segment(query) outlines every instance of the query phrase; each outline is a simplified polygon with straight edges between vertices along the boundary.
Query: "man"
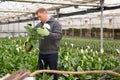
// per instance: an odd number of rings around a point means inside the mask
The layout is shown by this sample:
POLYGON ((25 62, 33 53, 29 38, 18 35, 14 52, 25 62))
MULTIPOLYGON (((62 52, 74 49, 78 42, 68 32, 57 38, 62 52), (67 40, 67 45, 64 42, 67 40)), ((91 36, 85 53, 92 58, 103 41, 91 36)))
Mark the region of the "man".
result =
MULTIPOLYGON (((53 70, 57 70, 58 55, 58 51, 60 46, 60 41, 62 37, 62 31, 60 23, 48 14, 48 11, 44 8, 39 8, 36 12, 36 14, 38 18, 40 21, 41 22, 36 25, 36 28, 39 28, 38 33, 44 37, 43 39, 39 39, 39 47, 40 53, 39 51, 38 65, 39 69, 47 69, 48 65, 50 69, 53 70)), ((58 75, 56 74, 54 74, 54 80, 58 80, 58 75)))

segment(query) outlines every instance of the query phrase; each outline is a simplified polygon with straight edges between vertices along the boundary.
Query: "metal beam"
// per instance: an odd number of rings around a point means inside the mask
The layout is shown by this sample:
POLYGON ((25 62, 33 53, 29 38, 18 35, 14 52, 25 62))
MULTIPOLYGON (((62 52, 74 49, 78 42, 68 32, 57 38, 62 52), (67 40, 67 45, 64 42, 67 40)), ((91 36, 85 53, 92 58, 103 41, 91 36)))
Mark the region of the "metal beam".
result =
POLYGON ((28 0, 7 0, 5 1, 10 1, 21 2, 34 3, 49 4, 56 5, 64 5, 77 6, 89 6, 98 7, 100 5, 96 4, 85 4, 75 3, 71 3, 59 2, 53 2, 55 1, 51 2, 45 1, 40 1, 28 0))
MULTIPOLYGON (((81 11, 74 12, 70 13, 59 14, 60 17, 64 17, 77 15, 83 15, 87 13, 89 13, 100 12, 101 10, 100 6, 99 8, 93 8, 81 11)), ((120 5, 112 7, 104 7, 104 11, 107 10, 109 10, 120 9, 120 5)))
MULTIPOLYGON (((63 14, 59 13, 59 17, 64 17, 78 15, 83 15, 89 13, 100 12, 101 10, 101 8, 92 8, 90 9, 85 10, 81 11, 80 11, 69 13, 65 13, 63 14)), ((106 10, 110 10, 119 9, 120 7, 120 5, 112 7, 104 7, 104 12, 106 10)), ((33 20, 31 19, 27 19, 23 20, 20 20, 20 22, 23 22, 33 20)), ((10 21, 10 23, 14 23, 19 21, 10 21)), ((57 17, 57 15, 54 15, 54 17, 57 17)), ((37 17, 34 19, 37 20, 37 17)), ((3 24, 5 24, 4 22, 3 24)), ((19 16, 20 16, 20 15, 19 14, 19 16)))
MULTIPOLYGON (((21 14, 9 16, 7 18, 19 17, 22 16, 35 13, 36 12, 25 11, 21 11, 9 10, 0 10, 0 12, 5 12, 18 13, 23 13, 21 14)), ((52 7, 47 9, 48 11, 57 10, 61 8, 66 8, 71 6, 67 5, 59 5, 61 6, 52 7)), ((0 20, 2 20, 6 19, 6 15, 4 18, 3 14, 0 18, 0 20)))
POLYGON ((57 10, 62 8, 66 8, 71 6, 69 5, 61 5, 59 6, 55 6, 47 9, 48 11, 57 10))
POLYGON ((0 12, 4 12, 17 13, 33 13, 35 12, 29 11, 23 11, 11 10, 0 10, 0 12))
POLYGON ((81 3, 83 4, 88 3, 97 3, 95 2, 100 3, 98 1, 100 0, 85 0, 81 1, 79 0, 75 1, 77 0, 73 0, 70 2, 81 3))

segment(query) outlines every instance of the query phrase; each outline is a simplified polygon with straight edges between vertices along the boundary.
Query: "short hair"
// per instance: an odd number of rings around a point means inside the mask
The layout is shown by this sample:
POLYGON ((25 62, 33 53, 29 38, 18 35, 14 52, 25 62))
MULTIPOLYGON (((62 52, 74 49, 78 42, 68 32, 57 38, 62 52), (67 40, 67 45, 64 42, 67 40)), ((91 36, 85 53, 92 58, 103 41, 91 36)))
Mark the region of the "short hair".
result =
POLYGON ((37 15, 39 13, 37 12, 44 13, 42 12, 47 12, 47 9, 43 8, 39 8, 36 12, 37 15))

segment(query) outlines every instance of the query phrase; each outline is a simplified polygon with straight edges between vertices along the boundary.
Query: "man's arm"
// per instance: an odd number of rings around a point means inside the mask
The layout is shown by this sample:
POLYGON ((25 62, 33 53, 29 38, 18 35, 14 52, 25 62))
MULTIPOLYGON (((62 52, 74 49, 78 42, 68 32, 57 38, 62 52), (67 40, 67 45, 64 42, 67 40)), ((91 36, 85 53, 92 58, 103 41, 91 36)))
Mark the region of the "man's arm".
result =
POLYGON ((62 37, 62 30, 61 26, 59 22, 56 22, 53 27, 53 32, 50 32, 50 33, 49 37, 54 40, 55 39, 61 39, 62 37))

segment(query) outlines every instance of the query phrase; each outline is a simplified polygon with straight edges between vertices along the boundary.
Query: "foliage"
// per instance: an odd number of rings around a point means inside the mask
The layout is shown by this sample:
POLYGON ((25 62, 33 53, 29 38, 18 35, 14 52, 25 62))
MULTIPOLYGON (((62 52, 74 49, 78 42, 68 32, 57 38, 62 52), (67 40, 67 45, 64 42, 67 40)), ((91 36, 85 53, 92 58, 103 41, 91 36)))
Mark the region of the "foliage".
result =
MULTIPOLYGON (((60 70, 69 71, 82 71, 97 70, 111 70, 116 67, 120 65, 119 61, 117 56, 112 55, 108 56, 110 55, 107 55, 107 53, 103 53, 96 51, 95 51, 88 46, 84 49, 80 49, 78 46, 78 48, 74 48, 75 45, 71 43, 70 45, 72 45, 68 47, 69 44, 66 41, 64 48, 63 46, 60 50, 59 64, 59 68, 60 70)), ((88 79, 92 80, 96 80, 101 76, 103 75, 101 74, 96 74, 92 75, 63 75, 63 77, 67 78, 65 79, 71 78, 70 80, 74 80, 72 78, 77 78, 81 80, 88 80, 88 79)), ((118 80, 117 77, 116 80, 118 80)))
MULTIPOLYGON (((95 51, 100 51, 100 39, 92 38, 87 38, 73 37, 63 37, 62 41, 61 42, 61 46, 64 46, 64 43, 67 42, 69 47, 72 42, 74 44, 74 48, 80 47, 78 48, 83 49, 87 48, 86 47, 86 46, 90 46, 90 48, 91 48, 95 51)), ((113 55, 117 54, 116 48, 117 49, 119 49, 120 51, 120 40, 113 40, 109 39, 105 39, 104 38, 103 43, 104 52, 110 54, 115 54, 113 55)))
POLYGON ((26 41, 24 46, 25 46, 26 51, 31 51, 33 47, 35 47, 37 45, 38 41, 39 38, 43 38, 42 35, 38 34, 41 32, 37 30, 40 28, 32 28, 32 27, 28 25, 24 27, 27 31, 28 32, 28 36, 27 41, 26 41))
MULTIPOLYGON (((63 46, 61 45, 61 47, 59 53, 60 53, 59 55, 58 66, 59 70, 70 71, 79 71, 96 70, 111 70, 116 67, 120 65, 118 58, 118 54, 114 55, 114 54, 109 55, 106 53, 105 52, 101 53, 98 51, 93 49, 88 45, 85 46, 87 47, 82 48, 78 46, 76 48, 76 40, 74 45, 74 43, 64 42, 63 39, 61 44, 62 44, 64 44, 63 46)), ((35 46, 33 50, 30 52, 29 53, 24 50, 23 45, 26 38, 18 38, 14 39, 0 39, 0 68, 1 66, 0 73, 0 77, 4 76, 9 73, 11 74, 12 73, 20 69, 26 69, 32 71, 30 72, 35 72, 33 71, 37 70, 37 65, 38 55, 39 51, 38 46, 35 46)), ((92 79, 93 80, 99 79, 98 78, 103 75, 102 74, 84 75, 68 75, 62 74, 64 75, 60 75, 59 79, 64 80, 72 80, 77 79, 88 80, 92 79)), ((118 80, 120 80, 116 77, 112 77, 108 80, 114 80, 112 79, 118 80)), ((44 78, 45 80, 46 76, 45 74, 42 78, 41 76, 41 80, 44 78)), ((72 41, 72 38, 71 40, 68 41, 72 41)), ((48 77, 50 78, 49 75, 48 77)))

